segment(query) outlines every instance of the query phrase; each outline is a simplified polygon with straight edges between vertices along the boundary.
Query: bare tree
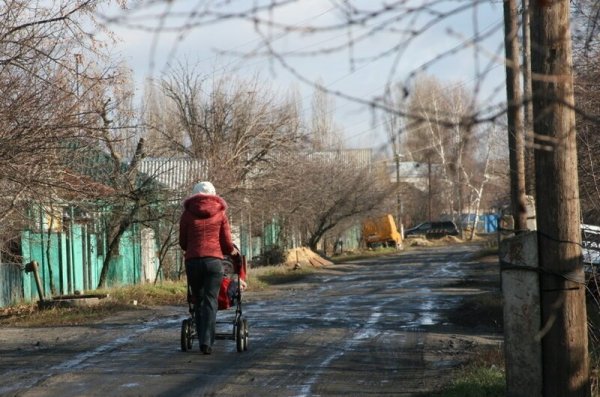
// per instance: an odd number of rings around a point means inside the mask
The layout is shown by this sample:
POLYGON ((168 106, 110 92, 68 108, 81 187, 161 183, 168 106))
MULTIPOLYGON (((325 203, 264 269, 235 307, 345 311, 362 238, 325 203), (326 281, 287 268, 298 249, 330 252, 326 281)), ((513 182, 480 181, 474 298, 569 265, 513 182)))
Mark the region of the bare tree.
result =
POLYGON ((580 189, 583 221, 587 223, 600 224, 600 167, 597 154, 600 149, 600 140, 597 133, 600 124, 598 111, 600 86, 599 80, 600 72, 598 65, 598 59, 600 55, 600 41, 597 34, 599 26, 599 12, 597 3, 589 1, 575 2, 573 16, 574 26, 573 49, 575 58, 574 62, 575 74, 575 92, 577 107, 579 111, 577 115, 577 129, 580 189))
POLYGON ((164 78, 161 85, 162 92, 168 98, 177 117, 177 128, 172 131, 164 131, 164 135, 183 157, 201 159, 206 165, 208 178, 217 182, 220 188, 234 191, 242 189, 249 180, 260 175, 273 164, 273 154, 293 146, 301 137, 299 119, 295 102, 275 94, 266 85, 257 78, 246 81, 224 77, 211 80, 193 69, 182 67, 172 74, 164 78))
POLYGON ((321 152, 304 152, 288 158, 284 167, 280 169, 273 191, 269 192, 270 201, 277 206, 271 210, 284 218, 290 234, 296 232, 302 235, 302 242, 315 251, 324 235, 342 222, 349 220, 357 221, 374 209, 379 208, 394 191, 394 185, 390 184, 389 178, 383 177, 372 169, 370 164, 366 164, 352 158, 351 152, 337 151, 323 151, 321 152))
POLYGON ((474 105, 473 100, 460 86, 444 86, 433 77, 417 79, 407 107, 409 113, 415 117, 406 126, 403 139, 410 158, 428 165, 429 207, 439 208, 433 212, 438 216, 442 213, 457 218, 466 209, 464 176, 477 172, 477 146, 475 145, 478 128, 468 117, 474 105))
MULTIPOLYGON (((498 193, 493 190, 487 188, 496 184, 505 186, 509 179, 506 166, 499 166, 498 160, 506 157, 502 152, 507 148, 505 136, 501 137, 500 135, 503 131, 499 125, 491 125, 480 133, 478 137, 485 145, 483 152, 477 162, 477 168, 472 168, 462 167, 463 180, 467 190, 468 197, 467 201, 469 214, 475 214, 471 222, 469 239, 473 239, 477 229, 477 224, 479 217, 481 208, 494 208, 494 200, 497 198, 491 195, 498 193)), ((500 201, 507 202, 506 195, 500 201)), ((505 187, 502 191, 506 193, 505 187)))
POLYGON ((0 100, 0 122, 3 126, 0 132, 0 217, 5 235, 9 239, 26 225, 27 215, 23 210, 27 203, 36 202, 50 205, 58 199, 76 191, 82 194, 92 193, 76 181, 64 160, 73 158, 77 153, 71 151, 73 140, 97 142, 99 119, 92 103, 84 103, 84 91, 107 84, 117 75, 110 59, 100 38, 91 34, 99 29, 94 12, 100 4, 109 4, 109 1, 68 1, 34 2, 22 0, 3 1, 0 17, 0 88, 4 94, 0 100))
POLYGON ((331 96, 326 91, 321 88, 317 88, 314 92, 311 105, 312 113, 310 120, 310 127, 309 133, 311 137, 311 143, 314 150, 331 150, 333 149, 343 147, 341 132, 335 124, 333 116, 335 104, 331 96))

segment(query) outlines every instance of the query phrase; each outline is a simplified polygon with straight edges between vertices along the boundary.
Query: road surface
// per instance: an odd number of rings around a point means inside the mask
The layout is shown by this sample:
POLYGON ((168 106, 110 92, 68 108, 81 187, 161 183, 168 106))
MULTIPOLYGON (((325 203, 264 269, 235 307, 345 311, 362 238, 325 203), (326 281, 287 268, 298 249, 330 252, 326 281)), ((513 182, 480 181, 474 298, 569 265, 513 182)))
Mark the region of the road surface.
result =
MULTIPOLYGON (((501 330, 488 327, 471 329, 456 321, 456 312, 465 296, 498 289, 498 262, 472 259, 477 247, 468 245, 420 249, 380 258, 330 266, 301 282, 283 285, 268 293, 247 293, 243 307, 250 326, 249 350, 238 354, 234 341, 225 340, 217 341, 212 355, 202 355, 195 340, 193 352, 180 352, 180 324, 187 314, 187 307, 163 307, 125 312, 97 323, 74 326, 30 328, 3 327, 0 331, 0 395, 13 396, 382 396, 411 396, 428 395, 449 380, 450 373, 480 345, 501 345, 501 330)), ((226 319, 230 312, 219 312, 220 319, 226 319)))

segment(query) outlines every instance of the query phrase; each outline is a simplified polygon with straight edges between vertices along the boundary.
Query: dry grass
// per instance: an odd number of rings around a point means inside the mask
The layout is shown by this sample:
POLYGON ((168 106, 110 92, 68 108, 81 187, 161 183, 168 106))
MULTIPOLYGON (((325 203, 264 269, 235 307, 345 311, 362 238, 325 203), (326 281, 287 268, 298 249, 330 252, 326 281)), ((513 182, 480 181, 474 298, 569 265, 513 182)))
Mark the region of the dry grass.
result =
POLYGON ((170 305, 186 304, 186 284, 182 282, 165 282, 158 285, 142 285, 128 286, 94 291, 94 294, 104 294, 108 296, 95 305, 84 307, 56 307, 44 309, 39 309, 37 304, 21 305, 3 309, 0 315, 0 325, 31 327, 38 326, 53 326, 82 324, 102 319, 120 311, 129 310, 135 310, 145 306, 170 305))
POLYGON ((392 247, 382 247, 382 248, 362 250, 347 251, 340 255, 335 256, 329 259, 334 263, 342 263, 354 260, 365 259, 385 255, 398 253, 399 251, 392 247))
POLYGON ((272 285, 282 284, 299 281, 311 274, 316 273, 319 269, 311 266, 304 266, 297 268, 287 265, 278 265, 276 266, 267 266, 249 269, 247 275, 248 291, 259 291, 267 289, 272 285))
POLYGON ((93 293, 103 293, 108 294, 113 302, 124 304, 131 304, 134 300, 140 305, 150 306, 169 305, 177 305, 186 304, 186 296, 187 286, 185 280, 181 281, 166 281, 156 285, 150 284, 145 284, 121 287, 95 291, 93 293))
POLYGON ((10 314, 0 317, 0 325, 5 326, 32 327, 52 326, 75 325, 90 323, 107 317, 120 311, 135 309, 135 306, 107 300, 94 306, 84 307, 62 308, 38 309, 36 305, 28 305, 27 310, 13 311, 10 314))
MULTIPOLYGON (((46 309, 39 309, 37 304, 20 305, 0 309, 0 325, 7 326, 35 327, 42 326, 78 325, 100 320, 118 312, 126 310, 137 310, 144 307, 168 305, 187 305, 187 285, 186 280, 181 281, 168 281, 155 285, 149 284, 118 287, 93 291, 94 294, 109 295, 96 305, 87 307, 57 307, 46 309)), ((248 291, 258 291, 267 289, 272 285, 288 283, 298 281, 318 270, 310 266, 306 266, 295 270, 291 267, 282 265, 248 269, 248 291)))

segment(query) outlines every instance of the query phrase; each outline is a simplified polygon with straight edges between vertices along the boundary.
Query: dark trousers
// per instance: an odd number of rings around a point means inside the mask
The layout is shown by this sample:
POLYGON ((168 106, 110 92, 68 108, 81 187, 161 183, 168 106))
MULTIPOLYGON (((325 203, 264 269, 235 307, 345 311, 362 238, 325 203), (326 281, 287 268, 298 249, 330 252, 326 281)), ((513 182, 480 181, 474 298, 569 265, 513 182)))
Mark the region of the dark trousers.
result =
POLYGON ((192 293, 196 299, 195 308, 196 325, 200 345, 212 346, 214 342, 215 338, 216 319, 218 307, 218 296, 223 276, 223 269, 222 262, 219 258, 205 257, 203 258, 196 258, 186 261, 186 273, 189 286, 190 285, 192 293))

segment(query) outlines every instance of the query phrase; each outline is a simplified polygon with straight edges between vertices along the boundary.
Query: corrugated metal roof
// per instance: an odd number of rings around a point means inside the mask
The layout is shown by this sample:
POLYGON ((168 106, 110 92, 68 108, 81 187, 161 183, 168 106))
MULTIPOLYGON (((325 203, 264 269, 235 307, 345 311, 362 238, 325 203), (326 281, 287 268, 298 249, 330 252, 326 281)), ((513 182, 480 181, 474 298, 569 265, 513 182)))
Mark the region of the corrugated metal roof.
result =
POLYGON ((323 159, 339 161, 345 164, 352 164, 363 167, 371 166, 372 162, 372 149, 342 149, 340 150, 334 150, 318 151, 307 153, 307 157, 310 159, 322 158, 323 159))
POLYGON ((204 161, 195 159, 179 158, 144 158, 139 164, 139 170, 170 189, 176 191, 189 190, 191 186, 199 180, 206 179, 206 167, 204 161))

